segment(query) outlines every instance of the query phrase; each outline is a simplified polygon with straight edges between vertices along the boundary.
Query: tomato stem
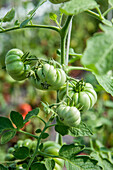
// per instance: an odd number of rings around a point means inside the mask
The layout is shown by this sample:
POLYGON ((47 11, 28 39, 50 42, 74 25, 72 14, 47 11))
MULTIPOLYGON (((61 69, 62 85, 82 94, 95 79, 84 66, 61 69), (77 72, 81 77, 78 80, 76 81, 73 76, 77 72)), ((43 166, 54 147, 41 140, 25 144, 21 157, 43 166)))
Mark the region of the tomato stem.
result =
POLYGON ((68 16, 66 21, 64 25, 60 31, 61 41, 61 64, 65 64, 63 65, 67 64, 65 62, 65 51, 66 39, 69 27, 71 21, 73 16, 68 16))
POLYGON ((1 32, 0 30, 0 34, 1 33, 7 32, 20 29, 29 28, 40 28, 49 29, 53 30, 57 32, 61 32, 60 31, 59 27, 47 25, 37 25, 34 24, 30 25, 26 25, 26 26, 21 28, 20 26, 13 27, 6 29, 3 28, 1 32))
POLYGON ((32 134, 21 130, 19 128, 17 131, 30 136, 35 138, 38 139, 38 136, 32 134))
POLYGON ((92 71, 88 68, 82 67, 68 66, 69 67, 65 68, 65 70, 67 73, 71 71, 72 70, 81 70, 90 71, 90 72, 92 71))

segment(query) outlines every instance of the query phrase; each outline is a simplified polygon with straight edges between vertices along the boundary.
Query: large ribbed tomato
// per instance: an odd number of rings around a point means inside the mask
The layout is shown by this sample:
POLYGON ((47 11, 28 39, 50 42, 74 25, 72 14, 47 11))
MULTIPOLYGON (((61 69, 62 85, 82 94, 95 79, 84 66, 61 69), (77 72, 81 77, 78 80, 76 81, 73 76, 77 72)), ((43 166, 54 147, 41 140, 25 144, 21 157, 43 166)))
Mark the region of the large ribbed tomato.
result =
POLYGON ((75 107, 72 107, 64 105, 60 105, 57 109, 57 111, 56 111, 59 117, 59 119, 63 124, 67 126, 72 127, 79 125, 81 120, 80 114, 79 110, 75 107))
POLYGON ((25 64, 24 63, 22 60, 23 52, 21 50, 17 49, 11 49, 11 50, 7 52, 5 59, 5 61, 6 69, 9 75, 15 80, 20 81, 26 79, 28 73, 30 69, 30 66, 25 64))
POLYGON ((87 111, 88 110, 93 107, 94 103, 95 104, 97 100, 97 95, 93 87, 90 83, 85 83, 82 87, 77 85, 78 84, 74 81, 71 82, 73 83, 69 83, 68 94, 70 98, 71 99, 67 98, 66 97, 66 84, 63 85, 60 89, 58 95, 59 100, 65 99, 66 103, 71 106, 74 106, 81 110, 83 112, 87 111))
POLYGON ((61 69, 60 68, 56 68, 52 65, 45 63, 47 64, 44 64, 40 66, 35 70, 35 74, 30 77, 29 76, 30 81, 37 89, 46 90, 58 90, 63 84, 64 86, 64 84, 66 80, 66 76, 65 72, 61 69))

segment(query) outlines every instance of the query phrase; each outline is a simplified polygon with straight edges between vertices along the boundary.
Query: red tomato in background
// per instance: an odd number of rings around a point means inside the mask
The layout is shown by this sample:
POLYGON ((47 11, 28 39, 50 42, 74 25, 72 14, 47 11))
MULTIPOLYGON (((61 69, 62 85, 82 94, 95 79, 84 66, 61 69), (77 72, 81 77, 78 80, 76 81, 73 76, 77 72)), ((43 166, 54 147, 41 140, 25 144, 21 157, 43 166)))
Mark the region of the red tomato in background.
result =
MULTIPOLYGON (((25 119, 25 117, 28 113, 28 112, 32 110, 32 108, 29 104, 25 103, 22 104, 20 104, 17 108, 17 110, 21 115, 22 113, 23 119, 25 119)), ((25 126, 29 124, 30 122, 30 121, 26 123, 25 126)))

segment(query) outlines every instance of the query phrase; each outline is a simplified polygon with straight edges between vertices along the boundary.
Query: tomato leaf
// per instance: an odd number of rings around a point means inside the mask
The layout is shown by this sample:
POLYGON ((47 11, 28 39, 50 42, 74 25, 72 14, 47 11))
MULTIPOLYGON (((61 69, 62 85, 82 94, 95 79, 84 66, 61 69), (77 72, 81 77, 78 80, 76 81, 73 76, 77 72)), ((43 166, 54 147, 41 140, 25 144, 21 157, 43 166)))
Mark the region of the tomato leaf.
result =
POLYGON ((74 156, 76 155, 84 149, 84 145, 72 144, 68 145, 64 145, 60 148, 59 153, 59 155, 65 158, 69 159, 74 156))
POLYGON ((89 9, 92 9, 98 6, 98 4, 93 0, 84 0, 86 1, 82 0, 77 1, 79 0, 72 0, 64 4, 64 6, 60 8, 60 11, 65 14, 68 15, 76 15, 80 13, 89 9))
POLYGON ((48 170, 53 170, 55 166, 55 161, 53 159, 47 158, 45 161, 45 165, 47 169, 48 170))
POLYGON ((21 128, 24 126, 23 119, 22 115, 18 112, 15 111, 11 111, 10 116, 10 117, 12 121, 16 126, 16 127, 20 129, 21 128))
POLYGON ((7 13, 2 20, 4 22, 9 22, 14 18, 15 14, 15 9, 13 8, 8 12, 7 13))
POLYGON ((5 117, 0 117, 0 133, 5 130, 10 129, 14 129, 14 128, 10 120, 11 119, 9 119, 5 117))
POLYGON ((70 158, 66 161, 65 162, 65 163, 67 170, 76 170, 74 169, 78 170, 82 170, 80 169, 85 170, 91 170, 89 169, 94 170, 101 170, 101 169, 97 164, 98 162, 96 160, 92 159, 88 156, 74 156, 70 158))
POLYGON ((50 135, 47 133, 43 133, 41 138, 44 139, 48 137, 50 135))
POLYGON ((113 96, 113 78, 112 78, 107 75, 99 75, 95 74, 95 76, 99 84, 103 87, 105 91, 109 93, 113 96))
POLYGON ((32 19, 35 14, 32 15, 32 16, 26 19, 20 24, 20 28, 21 28, 25 27, 28 23, 28 22, 32 20, 32 19))
POLYGON ((105 158, 103 158, 101 157, 99 152, 94 151, 94 152, 91 153, 91 157, 96 160, 98 161, 98 165, 102 167, 102 169, 109 169, 109 170, 113 169, 113 165, 110 161, 105 158))
POLYGON ((42 170, 40 169, 44 170, 47 170, 45 166, 45 164, 37 162, 38 163, 33 163, 31 167, 31 170, 42 170))
POLYGON ((8 142, 14 137, 16 133, 15 129, 13 130, 9 130, 5 132, 4 131, 1 137, 1 144, 4 144, 8 142))
POLYGON ((88 68, 89 68, 95 73, 99 75, 105 74, 110 70, 112 70, 113 66, 112 67, 113 59, 113 27, 101 26, 101 27, 105 32, 96 34, 87 41, 87 46, 84 52, 83 56, 81 60, 82 64, 88 68))
POLYGON ((89 129, 85 123, 81 122, 77 127, 72 127, 68 129, 69 131, 68 135, 75 136, 73 137, 84 136, 89 136, 93 135, 93 134, 90 129, 89 129))
POLYGON ((57 15, 54 13, 50 13, 49 16, 51 20, 56 21, 57 19, 57 15))
POLYGON ((69 127, 62 125, 56 125, 55 127, 55 131, 59 133, 63 136, 68 134, 68 131, 69 127))
POLYGON ((37 109, 33 109, 32 111, 28 112, 28 113, 25 118, 24 121, 24 123, 28 122, 30 118, 37 116, 39 112, 39 108, 35 108, 37 109))
POLYGON ((41 0, 41 1, 38 5, 37 7, 36 7, 27 14, 29 15, 33 15, 40 6, 44 4, 42 3, 44 3, 48 0, 41 0))
POLYGON ((35 133, 41 133, 41 129, 36 129, 35 133))
POLYGON ((14 156, 18 159, 24 159, 28 157, 29 155, 29 149, 28 148, 23 146, 24 147, 20 147, 16 149, 13 153, 14 156))

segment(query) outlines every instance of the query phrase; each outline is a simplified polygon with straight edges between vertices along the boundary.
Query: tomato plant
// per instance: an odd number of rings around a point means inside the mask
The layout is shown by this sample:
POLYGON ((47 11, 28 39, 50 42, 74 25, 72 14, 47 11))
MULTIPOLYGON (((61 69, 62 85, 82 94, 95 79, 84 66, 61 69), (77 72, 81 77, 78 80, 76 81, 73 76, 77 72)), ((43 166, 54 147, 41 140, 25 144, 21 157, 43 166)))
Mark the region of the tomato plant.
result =
MULTIPOLYGON (((0 18, 0 34, 4 34, 7 32, 15 30, 25 30, 30 28, 32 32, 34 29, 46 29, 54 31, 59 35, 60 49, 56 49, 56 59, 50 58, 51 59, 44 58, 40 58, 28 51, 24 54, 20 49, 14 48, 8 51, 5 58, 6 72, 15 80, 18 82, 25 79, 38 90, 54 91, 56 95, 56 102, 49 104, 48 101, 42 101, 42 108, 37 107, 33 109, 27 109, 27 104, 25 112, 21 112, 24 107, 19 111, 11 111, 9 118, 2 116, 0 118, 0 122, 1 144, 6 144, 15 136, 17 132, 29 136, 30 138, 23 140, 18 140, 15 145, 8 149, 4 162, 0 164, 0 168, 4 169, 21 169, 32 170, 37 169, 52 170, 63 169, 65 163, 67 170, 84 169, 95 169, 99 170, 103 169, 113 169, 113 163, 112 154, 110 149, 107 150, 100 142, 92 137, 96 130, 92 131, 94 125, 92 122, 89 129, 86 118, 88 114, 97 101, 97 95, 98 89, 93 87, 93 81, 91 84, 84 81, 84 77, 76 79, 75 77, 71 77, 69 73, 73 70, 80 70, 90 72, 95 76, 98 86, 104 89, 105 91, 113 96, 113 81, 112 72, 113 68, 112 64, 113 58, 112 54, 113 50, 113 45, 112 41, 113 37, 112 19, 108 20, 106 17, 113 7, 113 2, 110 0, 107 2, 111 7, 102 12, 98 1, 92 0, 48 0, 41 0, 34 9, 30 10, 23 21, 19 21, 19 18, 16 18, 16 12, 14 8, 7 12, 6 15, 0 18), (95 17, 100 22, 99 27, 100 32, 97 33, 87 40, 86 49, 80 54, 76 53, 72 47, 71 49, 71 35, 73 20, 74 16, 84 12, 90 15, 90 17, 95 17), (52 11, 49 15, 53 25, 46 25, 36 24, 35 16, 39 8, 43 8, 44 3, 52 4, 53 8, 55 4, 58 8, 58 15, 52 11), (43 123, 43 128, 36 128, 34 133, 29 133, 22 128, 34 117, 43 123), (56 141, 46 141, 50 134, 48 130, 50 127, 54 127, 56 132, 56 141), (75 142, 70 144, 64 143, 63 138, 66 134, 75 138, 75 142), (89 142, 86 146, 76 140, 77 136, 82 138, 89 135, 89 142), (41 115, 41 109, 43 109, 44 113, 48 118, 48 120, 43 119, 41 115), (81 66, 76 66, 76 61, 79 60, 81 66), (7 26, 7 22, 11 22, 11 26, 7 26), (18 20, 13 22, 15 18, 18 20)), ((96 127, 99 131, 102 127, 102 123, 96 127)), ((95 119, 94 113, 92 119, 95 119)))

